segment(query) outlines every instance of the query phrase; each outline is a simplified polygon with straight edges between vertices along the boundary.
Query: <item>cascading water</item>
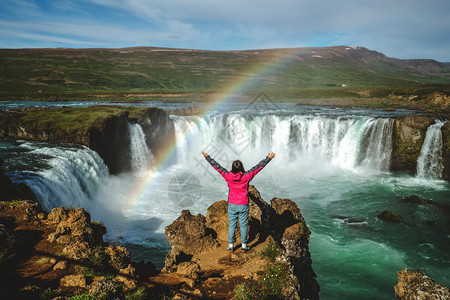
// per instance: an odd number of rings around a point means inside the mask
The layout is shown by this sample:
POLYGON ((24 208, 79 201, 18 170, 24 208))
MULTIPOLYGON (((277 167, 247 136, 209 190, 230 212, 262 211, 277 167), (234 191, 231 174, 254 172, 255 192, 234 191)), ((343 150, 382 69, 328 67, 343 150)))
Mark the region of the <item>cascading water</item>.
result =
POLYGON ((110 173, 97 153, 86 147, 74 147, 70 146, 62 147, 51 147, 47 146, 36 147, 36 144, 30 143, 25 143, 20 146, 29 151, 27 155, 39 156, 42 164, 47 166, 43 169, 35 172, 29 171, 16 173, 12 173, 12 180, 18 182, 24 182, 30 187, 38 199, 44 210, 49 211, 55 207, 63 206, 68 207, 72 207, 85 206, 94 195, 98 187, 102 185, 110 173))
POLYGON ((223 156, 228 163, 233 158, 252 156, 254 154, 262 154, 270 150, 280 153, 285 162, 291 164, 297 159, 325 161, 336 166, 347 169, 354 169, 360 167, 376 171, 388 171, 392 146, 392 132, 393 120, 388 118, 330 118, 294 115, 290 116, 266 115, 252 116, 236 114, 232 115, 218 115, 210 118, 184 117, 175 117, 174 120, 177 137, 182 137, 189 133, 189 139, 178 138, 179 160, 185 162, 192 153, 197 153, 203 149, 209 153, 223 156))
POLYGON ((142 128, 139 124, 135 123, 128 123, 128 130, 130 137, 130 143, 131 163, 132 169, 135 171, 142 172, 147 170, 151 165, 153 158, 152 154, 145 141, 145 135, 142 128))
MULTIPOLYGON (((21 146, 0 140, 0 156, 5 159, 7 174, 18 182, 25 182, 35 191, 46 210, 56 206, 85 206, 94 219, 104 222, 108 230, 106 241, 130 247, 134 261, 148 260, 163 268, 165 255, 170 249, 164 235, 164 228, 179 216, 183 209, 189 209, 192 214, 206 214, 207 207, 216 201, 226 199, 228 188, 219 174, 211 168, 201 154, 202 149, 229 170, 233 159, 241 159, 248 170, 272 150, 277 156, 252 182, 267 202, 273 197, 289 198, 297 203, 311 231, 310 248, 313 264, 321 288, 320 299, 392 299, 392 289, 398 280, 395 273, 403 268, 423 268, 428 275, 444 285, 449 285, 448 271, 450 265, 447 216, 433 206, 404 203, 401 198, 414 194, 441 204, 448 204, 450 186, 447 182, 430 178, 416 178, 404 173, 388 173, 392 144, 393 116, 410 113, 410 111, 385 112, 381 110, 314 108, 285 103, 264 115, 259 111, 244 110, 249 104, 235 106, 200 117, 184 116, 172 116, 176 133, 175 160, 166 160, 174 163, 157 166, 145 174, 144 166, 152 163, 141 127, 129 123, 133 171, 109 177, 107 169, 96 153, 81 147, 15 142, 21 146), (392 225, 378 219, 377 215, 387 209, 398 212, 405 220, 405 225, 392 225), (196 192, 195 197, 186 197, 192 189, 196 192), (17 152, 10 154, 7 149, 19 148, 17 152), (11 162, 19 167, 7 169, 11 162)), ((439 157, 436 125, 429 129, 423 151, 424 166, 433 166, 431 157, 439 157)))
POLYGON ((427 178, 438 179, 442 178, 443 167, 442 150, 442 134, 441 129, 445 122, 437 121, 436 123, 430 126, 427 130, 426 136, 421 150, 421 154, 417 162, 417 176, 420 177, 427 178))

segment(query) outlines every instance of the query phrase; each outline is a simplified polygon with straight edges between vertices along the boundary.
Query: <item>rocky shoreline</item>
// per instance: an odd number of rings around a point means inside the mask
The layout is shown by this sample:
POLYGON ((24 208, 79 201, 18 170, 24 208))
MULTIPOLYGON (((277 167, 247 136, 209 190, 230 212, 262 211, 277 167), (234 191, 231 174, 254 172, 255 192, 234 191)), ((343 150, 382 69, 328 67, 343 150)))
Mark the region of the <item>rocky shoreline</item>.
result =
MULTIPOLYGON (((101 299, 200 299, 319 299, 319 285, 316 280, 308 245, 310 232, 300 210, 295 203, 288 199, 274 198, 268 203, 262 199, 256 188, 250 186, 249 244, 253 247, 246 253, 229 253, 225 250, 227 245, 227 204, 224 200, 213 203, 207 210, 206 217, 201 214, 194 216, 186 209, 165 231, 166 237, 172 249, 166 256, 165 267, 158 272, 151 262, 133 262, 128 248, 104 243, 103 236, 107 230, 102 223, 91 220, 89 213, 82 208, 73 209, 55 208, 48 214, 43 211, 37 202, 29 201, 0 202, 0 242, 1 248, 0 297, 7 299, 66 299, 78 295, 101 299)), ((449 299, 450 289, 435 282, 421 271, 404 269, 398 272, 399 282, 394 288, 396 297, 400 299, 449 299)))

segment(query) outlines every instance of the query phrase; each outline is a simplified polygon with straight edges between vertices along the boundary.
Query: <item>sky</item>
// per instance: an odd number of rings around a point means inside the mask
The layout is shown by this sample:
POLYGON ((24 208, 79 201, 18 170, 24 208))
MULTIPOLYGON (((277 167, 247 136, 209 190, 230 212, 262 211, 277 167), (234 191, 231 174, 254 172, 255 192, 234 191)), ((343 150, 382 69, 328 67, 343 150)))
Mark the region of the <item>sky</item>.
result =
POLYGON ((0 48, 113 48, 145 46, 213 50, 232 50, 307 47, 346 46, 362 46, 382 53, 390 57, 406 59, 415 58, 434 59, 443 62, 450 62, 450 0, 260 0, 0 0, 0 48))

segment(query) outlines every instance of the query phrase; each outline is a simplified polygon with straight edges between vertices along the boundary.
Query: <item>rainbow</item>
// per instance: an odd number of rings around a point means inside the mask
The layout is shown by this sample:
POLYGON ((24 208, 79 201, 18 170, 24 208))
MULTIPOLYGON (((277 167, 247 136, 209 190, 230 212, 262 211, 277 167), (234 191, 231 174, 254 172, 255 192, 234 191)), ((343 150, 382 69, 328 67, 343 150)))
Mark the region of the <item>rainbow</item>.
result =
MULTIPOLYGON (((269 56, 268 60, 263 60, 256 63, 248 68, 245 73, 249 75, 233 80, 224 90, 225 92, 219 94, 208 101, 205 109, 205 113, 209 111, 220 110, 221 106, 233 101, 245 92, 251 90, 261 78, 268 74, 273 74, 278 71, 289 62, 291 58, 299 52, 301 48, 292 48, 288 49, 281 49, 271 50, 276 54, 269 56)), ((161 172, 157 172, 163 169, 167 166, 169 161, 172 161, 175 157, 176 151, 176 141, 163 146, 161 153, 163 153, 158 159, 156 163, 154 162, 147 172, 141 176, 134 186, 133 190, 124 202, 122 209, 126 211, 138 207, 143 198, 142 195, 152 188, 159 180, 161 176, 161 172)), ((183 141, 190 138, 192 132, 188 132, 183 136, 177 136, 178 141, 183 141)), ((194 154, 201 157, 201 153, 194 154)))

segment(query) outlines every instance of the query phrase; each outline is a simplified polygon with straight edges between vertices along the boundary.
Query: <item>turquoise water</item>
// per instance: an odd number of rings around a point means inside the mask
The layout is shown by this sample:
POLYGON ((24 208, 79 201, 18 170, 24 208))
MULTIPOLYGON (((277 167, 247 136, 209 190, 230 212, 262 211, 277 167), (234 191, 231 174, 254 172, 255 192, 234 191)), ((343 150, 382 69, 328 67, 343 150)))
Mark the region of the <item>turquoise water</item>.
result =
MULTIPOLYGON (((223 179, 208 166, 201 155, 202 150, 208 152, 225 167, 229 167, 231 161, 240 158, 248 170, 270 151, 275 151, 277 156, 252 182, 267 202, 273 197, 290 198, 297 203, 311 231, 310 250, 314 268, 321 288, 320 299, 394 299, 394 285, 398 282, 396 273, 403 268, 420 268, 440 284, 450 286, 450 233, 448 214, 436 205, 421 205, 402 202, 403 197, 416 195, 443 205, 450 205, 450 183, 440 180, 420 178, 410 174, 386 172, 384 166, 389 157, 389 130, 376 137, 369 136, 368 132, 382 132, 382 128, 391 127, 390 117, 411 112, 402 110, 396 112, 362 109, 338 109, 323 107, 303 107, 290 104, 279 104, 268 113, 237 104, 218 108, 203 117, 172 117, 175 123, 177 142, 174 163, 153 171, 154 179, 137 198, 130 196, 143 177, 142 170, 115 176, 105 175, 103 163, 91 150, 80 147, 18 141, 0 141, 0 156, 4 158, 8 174, 16 180, 27 180, 41 190, 41 200, 49 205, 80 203, 90 211, 94 219, 105 222, 108 229, 107 241, 129 246, 135 260, 149 260, 162 268, 168 248, 163 229, 179 216, 183 208, 206 215, 206 208, 215 201, 226 199, 227 187, 223 179), (200 186, 195 198, 186 198, 188 185, 175 188, 172 183, 174 177, 187 179, 193 177, 200 186), (392 224, 376 218, 384 210, 393 210, 403 217, 404 224, 392 224), (44 188, 61 184, 61 192, 44 188), (79 197, 71 198, 66 196, 71 190, 79 197), (81 174, 89 174, 89 180, 80 179, 81 174), (68 184, 64 182, 65 178, 76 178, 68 184), (69 192, 63 188, 70 186, 69 192)), ((94 103, 75 102, 61 104, 67 106, 82 106, 94 103)), ((151 103, 164 107, 164 103, 151 103)), ((170 108, 178 106, 170 103, 170 108)))

